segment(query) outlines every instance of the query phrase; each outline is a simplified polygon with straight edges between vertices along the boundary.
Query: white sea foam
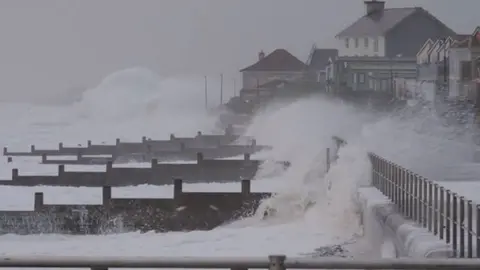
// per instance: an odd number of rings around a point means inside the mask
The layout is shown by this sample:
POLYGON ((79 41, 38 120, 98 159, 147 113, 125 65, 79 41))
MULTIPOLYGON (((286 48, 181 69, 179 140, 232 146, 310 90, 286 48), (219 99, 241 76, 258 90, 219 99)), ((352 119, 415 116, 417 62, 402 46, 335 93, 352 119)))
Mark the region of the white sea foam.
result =
MULTIPOLYGON (((254 118, 246 134, 256 137, 258 143, 272 145, 275 149, 258 155, 269 160, 253 182, 253 191, 274 191, 277 195, 263 203, 257 215, 207 232, 148 233, 144 234, 134 233, 100 236, 61 236, 57 235, 25 236, 8 235, 0 237, 0 254, 90 255, 94 256, 109 255, 173 255, 177 256, 266 255, 273 253, 297 255, 321 246, 342 243, 356 236, 359 231, 356 207, 352 199, 358 186, 370 182, 370 167, 367 157, 367 151, 374 151, 403 165, 432 174, 436 172, 438 164, 467 160, 470 148, 458 146, 446 137, 451 130, 440 126, 433 115, 392 117, 365 112, 339 102, 327 101, 319 96, 298 100, 290 104, 274 104, 254 118), (337 160, 326 175, 326 147, 334 148, 332 135, 344 137, 349 143, 339 151, 337 160), (291 161, 291 167, 283 173, 273 161, 291 161), (275 210, 275 215, 264 220, 263 213, 267 208, 275 210), (449 155, 440 155, 445 150, 449 155)), ((203 81, 195 79, 162 79, 142 69, 131 69, 108 76, 98 87, 86 92, 81 102, 70 108, 38 108, 25 105, 24 110, 14 106, 2 107, 3 115, 19 113, 21 122, 8 126, 6 119, 0 119, 3 126, 1 133, 3 143, 17 147, 30 144, 55 145, 61 140, 76 143, 90 139, 94 141, 112 141, 119 136, 123 139, 137 140, 144 135, 156 138, 164 137, 173 132, 191 137, 198 129, 207 132, 213 128, 215 120, 203 109, 203 81), (55 126, 59 121, 65 124, 55 126), (44 125, 49 121, 55 124, 44 125)), ((99 203, 101 190, 81 188, 1 188, 1 190, 2 208, 25 207, 32 205, 34 191, 46 191, 45 202, 66 203, 99 203)), ((158 187, 143 186, 133 189, 116 189, 113 196, 129 196, 156 197, 171 196, 172 186, 158 187)), ((14 158, 14 164, 4 164, 3 174, 9 175, 12 167, 19 167, 22 172, 55 171, 55 167, 38 166, 33 158, 21 159, 14 158)), ((185 186, 185 190, 206 191, 229 191, 240 190, 239 184, 199 184, 185 186)))

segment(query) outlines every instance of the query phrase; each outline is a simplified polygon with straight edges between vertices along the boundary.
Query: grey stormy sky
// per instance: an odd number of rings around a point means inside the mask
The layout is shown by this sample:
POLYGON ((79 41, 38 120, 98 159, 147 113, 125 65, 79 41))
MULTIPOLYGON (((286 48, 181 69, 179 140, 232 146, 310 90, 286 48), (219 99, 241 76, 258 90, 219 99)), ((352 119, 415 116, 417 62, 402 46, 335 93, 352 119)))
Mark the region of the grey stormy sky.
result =
MULTIPOLYGON (((314 41, 320 47, 332 46, 334 35, 364 13, 363 1, 359 0, 1 0, 0 5, 0 99, 27 99, 46 98, 73 88, 92 87, 98 84, 103 77, 115 71, 135 66, 145 66, 162 75, 212 75, 224 72, 227 78, 235 76, 238 69, 255 62, 259 49, 269 52, 276 48, 285 48, 303 60, 307 58, 309 50, 314 41)), ((480 0, 387 0, 387 7, 422 6, 456 31, 469 33, 480 21, 477 14, 480 9, 480 0)))

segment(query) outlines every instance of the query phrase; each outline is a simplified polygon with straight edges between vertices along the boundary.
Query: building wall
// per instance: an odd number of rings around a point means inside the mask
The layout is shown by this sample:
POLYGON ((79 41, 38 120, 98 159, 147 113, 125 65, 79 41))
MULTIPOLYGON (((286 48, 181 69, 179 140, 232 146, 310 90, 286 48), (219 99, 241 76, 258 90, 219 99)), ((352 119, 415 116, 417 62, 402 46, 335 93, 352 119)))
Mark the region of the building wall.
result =
POLYGON ((430 63, 432 64, 425 63, 427 64, 418 65, 418 80, 421 81, 429 81, 433 82, 438 80, 440 75, 439 72, 439 65, 436 63, 430 63))
POLYGON ((424 64, 428 63, 429 59, 429 55, 428 52, 433 45, 432 43, 425 45, 425 47, 423 47, 423 50, 418 52, 417 55, 417 64, 424 64))
POLYGON ((458 97, 464 95, 465 85, 469 82, 464 82, 462 78, 462 62, 466 61, 470 61, 471 57, 471 54, 468 48, 450 48, 449 53, 449 97, 453 98, 458 97))
POLYGON ((385 41, 384 37, 336 37, 336 43, 337 43, 336 47, 339 51, 339 56, 385 56, 385 41), (378 40, 378 50, 375 50, 375 40, 378 40), (368 44, 369 45, 365 46, 365 39, 368 40, 368 44), (356 39, 358 39, 358 46, 356 46, 356 39), (348 38, 348 47, 347 49, 346 42, 348 38))
POLYGON ((386 35, 385 52, 387 57, 392 57, 400 54, 404 57, 416 57, 417 53, 428 39, 437 40, 443 37, 454 36, 454 32, 447 28, 431 16, 422 11, 418 11, 410 16, 393 29, 386 35))
MULTIPOLYGON (((356 61, 348 62, 347 67, 344 71, 341 80, 345 81, 345 85, 354 91, 363 91, 367 90, 382 91, 389 91, 392 87, 393 80, 397 78, 404 78, 411 79, 416 78, 417 71, 415 59, 413 57, 412 61, 405 62, 385 61, 374 62, 356 61)), ((343 62, 338 62, 337 65, 343 65, 343 62)))
POLYGON ((419 64, 419 65, 428 63, 429 57, 428 52, 431 47, 432 46, 426 46, 424 50, 420 52, 419 53, 417 56, 417 64, 419 64))
POLYGON ((243 89, 252 89, 256 88, 260 85, 276 79, 293 80, 302 78, 305 72, 279 72, 257 71, 245 71, 242 73, 243 89))
POLYGON ((429 62, 432 63, 437 63, 443 61, 443 50, 439 49, 443 46, 442 45, 441 43, 436 43, 430 52, 429 62))

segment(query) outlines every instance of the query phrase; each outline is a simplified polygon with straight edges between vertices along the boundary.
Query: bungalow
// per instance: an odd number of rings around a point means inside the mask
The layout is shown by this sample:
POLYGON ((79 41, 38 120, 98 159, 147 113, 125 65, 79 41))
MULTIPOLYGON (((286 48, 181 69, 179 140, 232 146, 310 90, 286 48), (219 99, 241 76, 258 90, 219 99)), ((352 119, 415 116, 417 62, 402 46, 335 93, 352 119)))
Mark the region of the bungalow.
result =
POLYGON ((389 91, 393 93, 395 87, 394 78, 415 79, 417 75, 417 61, 416 56, 420 49, 428 39, 437 40, 442 37, 455 35, 456 33, 424 9, 419 7, 393 8, 385 8, 385 1, 370 0, 365 2, 366 14, 336 35, 339 56, 334 63, 334 84, 336 89, 356 91, 362 90, 389 91))
POLYGON ((239 71, 242 73, 243 89, 256 89, 265 84, 273 80, 286 80, 288 81, 302 78, 307 68, 306 64, 284 49, 277 49, 265 57, 265 52, 261 51, 258 55, 258 60, 256 63, 245 68, 239 71))

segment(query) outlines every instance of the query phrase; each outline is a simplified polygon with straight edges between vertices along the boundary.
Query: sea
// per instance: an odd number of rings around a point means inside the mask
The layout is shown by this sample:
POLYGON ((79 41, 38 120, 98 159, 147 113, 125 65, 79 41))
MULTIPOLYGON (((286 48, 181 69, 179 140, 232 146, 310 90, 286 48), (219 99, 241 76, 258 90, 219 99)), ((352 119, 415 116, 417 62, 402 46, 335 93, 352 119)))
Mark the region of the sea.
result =
MULTIPOLYGON (((252 182, 252 191, 275 192, 275 196, 263 202, 258 212, 267 207, 276 209, 276 216, 266 219, 258 214, 209 231, 157 233, 123 232, 103 235, 81 236, 49 234, 24 236, 9 234, 0 236, 0 256, 26 255, 47 256, 264 256, 276 254, 299 257, 314 257, 333 256, 370 258, 374 256, 363 238, 363 230, 355 200, 358 187, 369 185, 371 169, 367 154, 373 152, 431 179, 442 181, 447 173, 463 164, 472 164, 476 146, 472 144, 468 129, 446 125, 428 104, 420 102, 410 102, 407 109, 391 113, 375 112, 314 94, 294 101, 273 103, 259 111, 245 129, 245 135, 254 137, 258 144, 272 145, 274 149, 251 156, 266 161, 252 182), (326 172, 326 148, 334 148, 333 136, 338 136, 349 142, 337 152, 338 158, 326 172), (291 161, 291 168, 280 172, 273 161, 291 161)), ((221 133, 217 123, 219 110, 205 108, 203 77, 162 77, 145 68, 129 68, 106 76, 97 86, 85 91, 80 99, 70 104, 58 105, 43 105, 24 103, 0 103, 0 143, 13 151, 28 151, 33 143, 38 148, 56 148, 61 141, 66 146, 85 145, 88 139, 95 143, 114 143, 116 138, 126 141, 138 141, 144 136, 155 139, 168 139, 171 133, 180 136, 193 136, 199 131, 206 133, 221 133)), ((32 210, 34 192, 44 191, 46 203, 69 204, 90 204, 101 203, 101 190, 96 188, 38 187, 0 187, 0 210, 32 210)), ((10 179, 12 168, 18 168, 21 174, 56 174, 58 168, 53 165, 39 165, 39 158, 14 157, 13 162, 8 163, 5 157, 0 162, 0 179, 10 179)), ((113 188, 113 197, 165 198, 173 196, 173 186, 166 185, 113 188)), ((239 183, 185 184, 184 190, 218 192, 241 190, 239 183)), ((104 170, 105 166, 66 166, 66 170, 104 170)), ((209 91, 208 104, 218 103, 218 88, 209 91)), ((128 166, 145 166, 145 164, 128 164, 128 166)))

